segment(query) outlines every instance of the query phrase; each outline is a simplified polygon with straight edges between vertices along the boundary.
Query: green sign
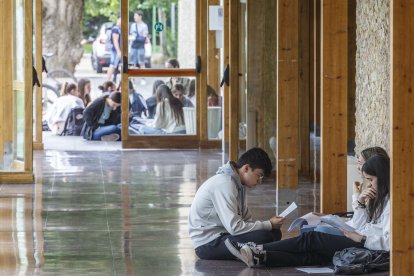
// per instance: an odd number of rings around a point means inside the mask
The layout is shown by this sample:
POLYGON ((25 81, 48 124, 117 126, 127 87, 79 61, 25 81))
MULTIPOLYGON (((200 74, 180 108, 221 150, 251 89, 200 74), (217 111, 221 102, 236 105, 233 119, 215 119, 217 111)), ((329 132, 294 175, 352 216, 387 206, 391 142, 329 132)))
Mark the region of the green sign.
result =
POLYGON ((156 24, 155 22, 154 28, 156 32, 162 32, 164 30, 164 26, 161 22, 157 22, 156 24))

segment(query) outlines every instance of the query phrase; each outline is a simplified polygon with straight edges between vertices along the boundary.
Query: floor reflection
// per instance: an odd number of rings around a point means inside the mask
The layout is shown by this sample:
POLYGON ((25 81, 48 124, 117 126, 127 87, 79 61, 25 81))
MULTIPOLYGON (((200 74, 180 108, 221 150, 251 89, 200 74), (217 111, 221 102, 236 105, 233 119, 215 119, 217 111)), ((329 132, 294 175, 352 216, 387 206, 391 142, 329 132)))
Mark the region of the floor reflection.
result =
MULTIPOLYGON (((188 236, 187 219, 189 208, 196 190, 203 181, 216 172, 221 163, 221 153, 215 150, 187 151, 117 151, 59 152, 55 151, 35 152, 36 185, 0 185, 0 210, 2 219, 0 235, 0 270, 2 275, 224 275, 273 275, 272 270, 248 270, 242 263, 235 261, 201 261, 195 256, 192 243, 188 236)), ((279 191, 278 207, 282 210, 294 199, 299 205, 296 216, 318 208, 319 192, 309 181, 301 180, 299 189, 279 191)), ((276 191, 273 180, 269 180, 249 192, 249 204, 256 219, 267 219, 275 214, 276 191)))

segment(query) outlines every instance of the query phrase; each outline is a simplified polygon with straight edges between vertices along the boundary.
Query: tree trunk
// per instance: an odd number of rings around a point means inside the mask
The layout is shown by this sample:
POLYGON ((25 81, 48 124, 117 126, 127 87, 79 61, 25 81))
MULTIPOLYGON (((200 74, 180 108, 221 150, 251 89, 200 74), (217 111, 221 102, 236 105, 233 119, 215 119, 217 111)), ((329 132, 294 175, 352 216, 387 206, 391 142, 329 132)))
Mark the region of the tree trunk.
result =
POLYGON ((84 5, 84 0, 43 0, 42 17, 42 26, 43 30, 42 34, 43 42, 43 53, 54 53, 52 57, 47 59, 47 66, 49 70, 55 68, 65 68, 73 73, 76 65, 79 63, 83 54, 83 50, 80 43, 81 39, 81 27, 84 5))

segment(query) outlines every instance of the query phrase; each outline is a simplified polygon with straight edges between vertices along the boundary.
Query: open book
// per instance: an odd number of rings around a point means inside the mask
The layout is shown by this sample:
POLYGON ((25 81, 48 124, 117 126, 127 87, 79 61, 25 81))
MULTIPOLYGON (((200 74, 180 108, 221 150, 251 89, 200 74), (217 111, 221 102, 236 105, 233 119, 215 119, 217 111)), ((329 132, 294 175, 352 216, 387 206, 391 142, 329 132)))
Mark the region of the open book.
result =
POLYGON ((294 229, 298 227, 299 229, 303 224, 312 225, 317 225, 321 223, 321 216, 319 216, 315 214, 312 212, 310 212, 301 217, 295 219, 291 224, 288 229, 288 232, 290 232, 294 229))
POLYGON ((322 223, 325 223, 341 230, 345 230, 350 232, 354 232, 357 230, 356 229, 347 224, 343 221, 337 216, 333 215, 329 215, 321 216, 316 214, 312 212, 306 214, 305 215, 294 220, 291 224, 288 229, 288 232, 291 232, 292 230, 305 224, 314 226, 318 225, 322 223))
POLYGON ((337 216, 333 215, 326 215, 321 217, 321 221, 334 227, 338 228, 338 229, 347 231, 352 232, 356 232, 356 229, 351 226, 347 224, 337 216))

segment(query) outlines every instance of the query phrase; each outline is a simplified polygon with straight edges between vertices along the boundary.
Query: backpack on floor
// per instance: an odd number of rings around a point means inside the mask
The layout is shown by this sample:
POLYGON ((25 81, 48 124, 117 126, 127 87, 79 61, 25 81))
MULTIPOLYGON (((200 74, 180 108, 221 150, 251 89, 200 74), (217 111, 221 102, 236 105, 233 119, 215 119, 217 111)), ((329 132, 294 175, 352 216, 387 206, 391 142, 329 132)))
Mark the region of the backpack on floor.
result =
POLYGON ((84 119, 83 114, 84 108, 80 107, 76 107, 78 108, 72 108, 66 120, 64 127, 64 129, 61 134, 63 136, 80 136, 82 128, 84 124, 84 119))
POLYGON ((378 250, 370 250, 366 248, 360 248, 350 247, 352 248, 347 248, 340 251, 337 251, 333 257, 334 270, 334 274, 349 274, 347 275, 363 274, 378 271, 389 271, 390 260, 390 256, 388 251, 378 250))

